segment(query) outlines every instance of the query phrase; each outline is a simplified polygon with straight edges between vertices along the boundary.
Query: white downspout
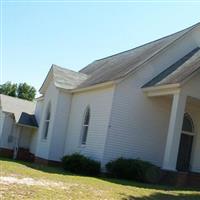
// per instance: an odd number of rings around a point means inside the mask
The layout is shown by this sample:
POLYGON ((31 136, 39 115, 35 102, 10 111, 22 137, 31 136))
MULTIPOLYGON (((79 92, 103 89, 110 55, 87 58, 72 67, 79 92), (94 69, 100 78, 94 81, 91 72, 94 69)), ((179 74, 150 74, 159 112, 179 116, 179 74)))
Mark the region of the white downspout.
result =
POLYGON ((22 127, 17 126, 17 132, 15 140, 14 148, 13 159, 16 159, 17 157, 19 147, 19 143, 21 134, 22 127))

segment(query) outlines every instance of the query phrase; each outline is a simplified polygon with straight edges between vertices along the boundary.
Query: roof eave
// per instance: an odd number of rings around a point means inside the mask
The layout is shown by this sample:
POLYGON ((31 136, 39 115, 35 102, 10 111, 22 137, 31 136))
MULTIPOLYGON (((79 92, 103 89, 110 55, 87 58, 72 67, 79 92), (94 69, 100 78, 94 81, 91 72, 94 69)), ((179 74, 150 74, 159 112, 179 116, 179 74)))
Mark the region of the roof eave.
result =
POLYGON ((100 89, 106 87, 112 86, 116 84, 118 82, 116 81, 109 81, 107 82, 106 82, 90 86, 86 87, 80 88, 69 90, 71 93, 83 92, 91 90, 100 89))
POLYGON ((44 96, 42 94, 42 96, 35 98, 35 101, 39 102, 37 101, 43 101, 44 100, 44 96))
POLYGON ((177 83, 175 84, 170 84, 158 86, 153 86, 145 88, 142 88, 142 91, 149 97, 159 96, 170 95, 176 94, 180 92, 180 88, 181 84, 177 83))
POLYGON ((48 72, 48 73, 43 83, 42 84, 42 85, 39 90, 40 94, 44 95, 44 94, 49 83, 53 78, 53 65, 52 65, 49 71, 48 72))
POLYGON ((36 126, 27 125, 20 123, 16 123, 16 125, 25 127, 34 129, 38 129, 40 127, 36 126))

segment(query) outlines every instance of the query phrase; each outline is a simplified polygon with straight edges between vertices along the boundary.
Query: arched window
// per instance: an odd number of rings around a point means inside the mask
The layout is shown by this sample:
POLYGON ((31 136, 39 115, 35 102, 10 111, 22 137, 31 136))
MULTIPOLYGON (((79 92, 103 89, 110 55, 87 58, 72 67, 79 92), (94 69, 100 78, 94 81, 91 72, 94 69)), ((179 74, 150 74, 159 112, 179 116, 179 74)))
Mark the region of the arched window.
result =
POLYGON ((90 109, 91 108, 87 107, 85 113, 83 121, 82 133, 81 144, 84 145, 85 145, 87 140, 88 130, 90 119, 90 109))
POLYGON ((47 139, 48 134, 49 130, 49 127, 51 115, 51 109, 50 102, 47 108, 45 117, 44 126, 44 130, 43 139, 47 139))
POLYGON ((195 134, 194 132, 195 132, 193 121, 189 114, 186 113, 184 116, 182 128, 182 131, 179 144, 179 148, 178 152, 176 168, 179 171, 189 171, 191 166, 191 159, 193 143, 194 138, 195 134))
POLYGON ((184 116, 183 124, 182 129, 183 132, 194 133, 194 126, 193 121, 189 114, 186 113, 184 116))

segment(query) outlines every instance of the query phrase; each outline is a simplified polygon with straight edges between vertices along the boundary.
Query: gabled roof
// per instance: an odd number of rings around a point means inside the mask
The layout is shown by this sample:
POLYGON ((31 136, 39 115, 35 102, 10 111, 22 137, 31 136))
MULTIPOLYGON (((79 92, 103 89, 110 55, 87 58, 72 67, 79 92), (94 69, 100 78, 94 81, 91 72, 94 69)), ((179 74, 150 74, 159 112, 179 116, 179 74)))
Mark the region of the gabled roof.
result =
POLYGON ((88 75, 78 72, 73 71, 65 68, 60 67, 54 64, 53 64, 50 70, 49 71, 47 76, 44 82, 39 91, 43 94, 50 80, 53 80, 56 87, 65 89, 69 90, 74 89, 89 77, 88 75))
POLYGON ((86 88, 89 87, 104 83, 113 82, 120 79, 124 78, 129 74, 135 72, 137 69, 157 55, 165 49, 176 42, 176 41, 180 39, 197 27, 200 27, 200 22, 190 27, 178 32, 162 38, 130 50, 119 53, 93 62, 78 72, 70 70, 53 65, 52 66, 40 90, 43 95, 50 81, 53 80, 56 87, 57 87, 69 90, 86 88))
POLYGON ((54 80, 56 86, 61 88, 68 89, 73 89, 75 88, 87 79, 89 76, 85 74, 78 72, 73 71, 68 69, 64 69, 56 65, 54 65, 52 66, 53 70, 54 80))
POLYGON ((82 83, 79 87, 87 87, 92 85, 101 83, 120 79, 124 77, 131 72, 133 72, 140 66, 157 54, 161 51, 192 30, 196 27, 200 25, 199 23, 195 25, 183 30, 168 36, 141 46, 109 57, 95 61, 86 67, 79 71, 90 76, 86 81, 82 83))
MULTIPOLYGON (((34 115, 34 114, 36 103, 34 102, 29 101, 13 97, 1 94, 0 95, 0 107, 3 112, 5 112, 13 114, 15 119, 16 123, 19 123, 19 121, 22 116, 21 116, 23 112, 27 113, 29 115, 34 115)), ((31 126, 32 126, 32 124, 28 124, 31 126)))
POLYGON ((199 69, 200 69, 200 48, 198 47, 194 49, 189 53, 176 62, 158 75, 142 87, 145 88, 154 86, 158 86, 172 84, 181 83, 199 69))

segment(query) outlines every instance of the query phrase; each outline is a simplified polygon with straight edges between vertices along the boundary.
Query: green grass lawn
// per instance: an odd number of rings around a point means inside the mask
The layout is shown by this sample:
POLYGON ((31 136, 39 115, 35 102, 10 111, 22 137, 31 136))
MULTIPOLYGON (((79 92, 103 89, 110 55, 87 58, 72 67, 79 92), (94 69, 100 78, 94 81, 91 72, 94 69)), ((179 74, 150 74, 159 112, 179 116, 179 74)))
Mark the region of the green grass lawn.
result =
POLYGON ((171 187, 142 184, 130 181, 102 178, 96 178, 79 176, 64 172, 62 169, 54 167, 44 167, 33 164, 22 162, 15 162, 11 160, 4 159, 0 159, 0 200, 4 199, 8 200, 15 199, 15 200, 22 199, 36 199, 47 200, 53 199, 60 200, 67 199, 71 200, 78 199, 85 199, 90 200, 95 199, 105 199, 109 200, 113 199, 130 200, 196 200, 200 200, 200 192, 195 189, 184 189, 171 187), (11 183, 7 179, 11 179, 11 183), (13 177, 15 181, 13 182, 13 177))

